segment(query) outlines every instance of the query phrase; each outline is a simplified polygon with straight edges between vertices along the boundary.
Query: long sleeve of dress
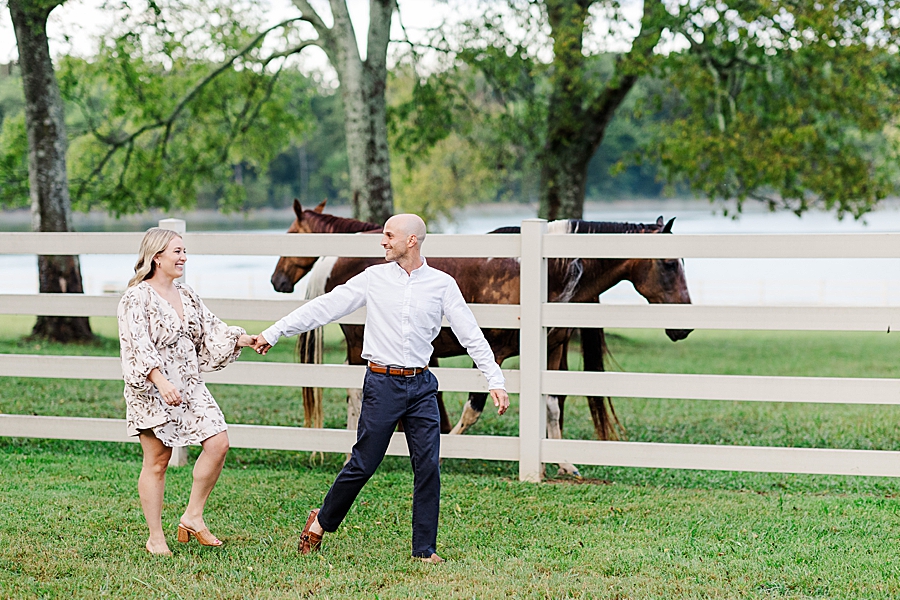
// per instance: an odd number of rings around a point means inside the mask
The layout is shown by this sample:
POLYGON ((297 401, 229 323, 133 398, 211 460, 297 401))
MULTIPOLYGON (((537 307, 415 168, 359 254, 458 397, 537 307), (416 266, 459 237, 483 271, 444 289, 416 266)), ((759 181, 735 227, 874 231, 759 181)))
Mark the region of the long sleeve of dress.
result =
POLYGON ((118 306, 117 315, 123 376, 125 384, 141 393, 149 393, 154 385, 146 379, 153 369, 162 367, 162 359, 150 336, 147 300, 137 289, 132 289, 123 296, 118 306))
POLYGON ((199 365, 201 372, 207 372, 220 370, 238 358, 240 354, 240 348, 237 348, 237 342, 240 336, 247 332, 242 328, 235 326, 229 326, 222 321, 209 310, 196 294, 191 293, 199 308, 202 335, 197 346, 197 352, 199 365))

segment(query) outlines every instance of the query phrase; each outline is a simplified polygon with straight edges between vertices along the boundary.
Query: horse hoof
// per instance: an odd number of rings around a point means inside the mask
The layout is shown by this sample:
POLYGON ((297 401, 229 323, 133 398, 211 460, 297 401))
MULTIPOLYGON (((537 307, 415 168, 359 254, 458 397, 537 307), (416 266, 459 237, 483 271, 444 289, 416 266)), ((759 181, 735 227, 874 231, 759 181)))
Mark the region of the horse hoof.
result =
POLYGON ((568 469, 560 467, 557 472, 557 476, 564 477, 571 477, 578 480, 584 479, 580 473, 577 468, 568 469))

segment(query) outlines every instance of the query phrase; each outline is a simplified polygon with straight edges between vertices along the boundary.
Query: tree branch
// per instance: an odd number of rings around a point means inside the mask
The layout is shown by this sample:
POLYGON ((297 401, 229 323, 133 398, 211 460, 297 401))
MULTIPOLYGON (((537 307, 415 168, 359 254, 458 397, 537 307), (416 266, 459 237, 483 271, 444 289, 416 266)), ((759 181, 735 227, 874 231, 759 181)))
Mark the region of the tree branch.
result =
POLYGON ((222 73, 232 66, 240 58, 248 54, 272 31, 297 21, 308 20, 303 17, 296 17, 281 22, 261 32, 236 54, 219 66, 191 88, 181 99, 167 117, 144 125, 134 132, 125 137, 110 143, 110 148, 98 164, 79 186, 76 196, 80 197, 89 183, 100 174, 113 155, 122 147, 133 142, 145 132, 162 127, 166 127, 166 137, 163 141, 163 151, 173 123, 191 100, 206 86, 222 73))
POLYGON ((302 19, 312 25, 320 37, 325 37, 330 31, 314 8, 309 3, 307 0, 293 0, 293 4, 301 11, 302 19))
POLYGON ((300 52, 307 47, 314 46, 322 48, 321 40, 317 39, 311 39, 303 42, 291 49, 273 54, 262 62, 263 67, 267 67, 274 59, 287 57, 300 52))
POLYGON ((622 103, 640 76, 649 71, 653 52, 670 17, 663 2, 658 0, 654 1, 647 0, 644 4, 644 9, 641 21, 641 30, 632 43, 631 49, 627 54, 619 56, 616 61, 616 74, 604 91, 590 107, 589 114, 591 125, 591 137, 594 149, 599 146, 606 128, 616 110, 622 103))

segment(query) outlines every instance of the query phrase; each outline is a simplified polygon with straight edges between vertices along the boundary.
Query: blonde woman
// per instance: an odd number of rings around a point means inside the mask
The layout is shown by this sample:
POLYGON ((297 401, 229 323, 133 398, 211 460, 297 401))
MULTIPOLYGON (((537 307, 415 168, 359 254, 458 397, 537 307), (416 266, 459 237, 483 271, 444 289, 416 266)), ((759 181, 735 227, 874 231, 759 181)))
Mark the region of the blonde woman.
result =
POLYGON ((174 231, 152 228, 144 236, 134 274, 119 304, 117 312, 125 395, 128 435, 139 437, 143 452, 143 464, 138 483, 139 496, 149 530, 146 550, 152 554, 171 555, 162 529, 161 517, 166 471, 173 447, 201 443, 202 451, 194 466, 192 488, 188 505, 178 524, 177 537, 180 542, 188 542, 192 536, 202 545, 217 546, 222 544, 206 526, 203 515, 205 504, 221 472, 229 446, 226 423, 222 412, 202 380, 201 371, 221 370, 239 356, 241 347, 252 345, 256 340, 239 327, 229 327, 209 311, 191 288, 174 280, 182 276, 187 258, 182 238, 174 231))

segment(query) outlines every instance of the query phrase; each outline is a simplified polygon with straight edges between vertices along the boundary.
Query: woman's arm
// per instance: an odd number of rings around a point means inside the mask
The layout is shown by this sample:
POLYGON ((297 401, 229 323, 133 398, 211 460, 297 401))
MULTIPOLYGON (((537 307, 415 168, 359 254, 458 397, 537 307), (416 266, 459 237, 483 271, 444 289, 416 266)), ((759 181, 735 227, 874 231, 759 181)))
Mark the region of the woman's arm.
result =
POLYGON ((147 378, 150 381, 156 386, 161 396, 166 403, 171 406, 178 406, 182 403, 181 393, 161 372, 158 368, 153 368, 150 372, 147 378))

